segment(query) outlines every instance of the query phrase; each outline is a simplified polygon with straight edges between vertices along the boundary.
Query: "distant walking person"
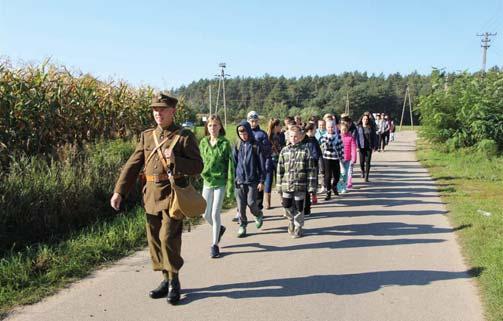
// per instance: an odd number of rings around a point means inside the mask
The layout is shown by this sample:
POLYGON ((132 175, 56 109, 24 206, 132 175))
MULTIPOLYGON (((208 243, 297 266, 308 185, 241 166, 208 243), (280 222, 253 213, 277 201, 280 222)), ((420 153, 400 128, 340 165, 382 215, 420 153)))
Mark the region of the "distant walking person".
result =
MULTIPOLYGON (((347 114, 342 114, 341 117, 341 123, 343 122, 347 124, 348 128, 348 132, 353 136, 355 143, 355 145, 358 138, 358 133, 356 124, 353 121, 347 114)), ((348 175, 347 180, 348 178, 347 185, 347 189, 351 189, 352 187, 352 181, 353 173, 354 165, 353 167, 354 161, 353 163, 349 168, 349 172, 346 174, 348 175)), ((347 160, 348 158, 346 154, 346 148, 345 150, 345 159, 347 160)), ((357 154, 356 149, 354 153, 355 155, 357 154)))
MULTIPOLYGON (((255 142, 259 144, 261 149, 262 154, 265 160, 265 174, 272 173, 273 169, 272 170, 271 148, 271 143, 269 140, 266 132, 260 128, 259 123, 259 117, 258 113, 254 111, 250 111, 247 116, 247 120, 250 125, 254 136, 255 142)), ((264 209, 263 208, 264 194, 264 190, 260 190, 257 195, 257 203, 260 210, 264 209)), ((270 204, 270 191, 267 195, 266 202, 268 199, 270 204)))
POLYGON ((307 145, 301 143, 303 136, 301 128, 297 125, 292 125, 289 130, 289 143, 281 152, 279 158, 277 176, 278 191, 282 198, 282 203, 289 221, 288 230, 289 234, 294 238, 298 238, 302 236, 302 230, 304 223, 304 203, 306 195, 311 192, 315 192, 317 179, 314 159, 311 155, 307 145))
POLYGON ((360 119, 357 127, 358 131, 358 135, 357 144, 359 151, 360 162, 361 172, 362 177, 367 183, 369 180, 369 175, 371 164, 371 160, 372 152, 378 148, 378 140, 375 129, 372 125, 370 121, 370 117, 369 113, 364 113, 360 119))
POLYGON ((239 222, 240 226, 238 232, 238 237, 245 237, 247 225, 246 207, 248 206, 252 214, 255 218, 256 227, 261 229, 263 222, 263 211, 259 209, 257 195, 259 191, 263 191, 266 172, 265 169, 265 158, 261 149, 263 147, 256 142, 249 122, 243 121, 237 126, 237 132, 239 141, 234 150, 233 155, 236 166, 235 183, 235 192, 238 210, 240 217, 239 222))
POLYGON ((204 164, 204 168, 201 174, 203 181, 203 189, 202 194, 207 203, 204 219, 212 226, 212 235, 211 258, 218 258, 220 255, 219 243, 226 229, 221 223, 221 210, 225 194, 229 198, 234 197, 234 172, 235 170, 231 144, 225 137, 225 130, 222 124, 220 117, 216 115, 211 115, 205 127, 205 137, 201 139, 199 147, 204 164))
MULTIPOLYGON (((316 186, 318 183, 318 162, 321 157, 322 153, 321 149, 317 140, 314 136, 315 136, 315 131, 316 129, 314 123, 310 123, 305 126, 304 131, 304 138, 302 143, 306 145, 310 151, 311 156, 313 159, 315 164, 316 178, 316 186)), ((304 213, 307 216, 311 214, 311 204, 317 204, 317 199, 316 190, 313 192, 307 192, 305 200, 304 213)))
POLYGON ((178 99, 161 94, 153 98, 151 105, 157 127, 142 132, 135 150, 122 170, 114 190, 110 203, 115 210, 119 210, 122 200, 133 186, 143 167, 146 178, 146 184, 143 191, 143 198, 146 214, 147 239, 154 270, 162 272, 164 279, 158 287, 149 293, 151 298, 167 297, 169 303, 174 304, 179 301, 181 288, 178 274, 184 262, 181 253, 183 217, 177 217, 169 211, 171 188, 169 176, 173 174, 177 185, 184 186, 188 185, 187 176, 200 174, 203 168, 203 163, 195 136, 190 130, 186 130, 174 123, 174 116, 178 99))
POLYGON ((271 170, 266 173, 265 188, 264 199, 265 197, 265 208, 270 210, 271 206, 271 194, 273 182, 273 179, 276 175, 276 170, 279 154, 284 146, 284 141, 282 138, 282 128, 281 123, 279 119, 272 118, 269 122, 268 127, 268 138, 271 143, 271 158, 272 162, 271 166, 271 170))
POLYGON ((349 130, 349 125, 345 122, 341 122, 340 128, 341 130, 341 136, 344 148, 344 157, 341 163, 342 181, 339 192, 345 193, 351 184, 352 186, 352 169, 353 165, 356 161, 357 146, 356 140, 349 130))
POLYGON ((388 115, 384 115, 383 124, 383 129, 381 145, 381 150, 384 152, 386 146, 388 145, 390 136, 390 121, 388 115))
POLYGON ((390 140, 392 143, 395 139, 395 124, 393 119, 391 118, 389 119, 390 127, 390 140))
MULTIPOLYGON (((326 121, 323 119, 319 119, 318 122, 318 127, 316 130, 315 137, 320 145, 321 142, 321 137, 323 137, 326 133, 326 121)), ((324 162, 323 157, 320 156, 318 162, 319 173, 323 178, 325 174, 324 162)), ((322 193, 326 192, 326 188, 325 184, 324 179, 320 179, 322 180, 319 180, 319 185, 320 183, 321 187, 318 193, 322 193)))
POLYGON ((339 194, 337 190, 337 184, 340 178, 340 166, 339 162, 344 159, 344 154, 342 142, 336 128, 335 120, 327 120, 326 125, 327 132, 320 140, 320 146, 323 153, 325 172, 325 183, 327 190, 327 192, 325 200, 331 200, 331 191, 336 195, 339 194))

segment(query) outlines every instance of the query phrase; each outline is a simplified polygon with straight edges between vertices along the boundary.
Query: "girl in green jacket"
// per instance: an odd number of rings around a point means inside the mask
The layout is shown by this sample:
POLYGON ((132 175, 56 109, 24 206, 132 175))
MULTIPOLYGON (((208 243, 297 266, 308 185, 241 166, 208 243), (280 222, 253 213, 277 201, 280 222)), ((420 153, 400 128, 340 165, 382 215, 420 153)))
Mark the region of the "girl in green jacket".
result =
POLYGON ((207 203, 205 214, 205 219, 212 227, 212 236, 211 257, 216 258, 220 257, 219 245, 220 240, 226 229, 221 223, 221 212, 224 195, 232 199, 234 188, 234 173, 235 169, 230 142, 225 137, 225 130, 222 124, 220 117, 212 114, 209 118, 205 127, 205 136, 200 142, 200 151, 204 164, 204 168, 201 174, 204 182, 202 194, 207 203))

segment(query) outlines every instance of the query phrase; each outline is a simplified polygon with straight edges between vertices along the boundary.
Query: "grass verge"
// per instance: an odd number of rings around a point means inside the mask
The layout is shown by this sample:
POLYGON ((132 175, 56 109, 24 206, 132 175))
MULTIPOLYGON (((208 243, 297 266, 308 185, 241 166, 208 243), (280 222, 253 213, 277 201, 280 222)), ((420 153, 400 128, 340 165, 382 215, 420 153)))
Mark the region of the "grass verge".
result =
POLYGON ((98 266, 110 263, 133 252, 146 246, 145 225, 145 215, 142 207, 136 207, 129 212, 109 220, 92 225, 70 235, 67 239, 56 244, 43 244, 27 247, 20 251, 13 251, 4 255, 0 260, 0 318, 5 317, 10 309, 17 305, 30 304, 38 301, 42 298, 54 293, 59 289, 73 281, 89 275, 98 266))
POLYGON ((418 144, 418 158, 423 166, 427 167, 431 175, 437 182, 440 194, 449 211, 449 217, 454 226, 463 226, 468 227, 457 231, 462 246, 464 255, 471 266, 482 267, 483 271, 478 278, 480 289, 488 320, 503 320, 503 175, 503 157, 490 159, 470 149, 447 153, 437 150, 431 145, 421 140, 418 144))

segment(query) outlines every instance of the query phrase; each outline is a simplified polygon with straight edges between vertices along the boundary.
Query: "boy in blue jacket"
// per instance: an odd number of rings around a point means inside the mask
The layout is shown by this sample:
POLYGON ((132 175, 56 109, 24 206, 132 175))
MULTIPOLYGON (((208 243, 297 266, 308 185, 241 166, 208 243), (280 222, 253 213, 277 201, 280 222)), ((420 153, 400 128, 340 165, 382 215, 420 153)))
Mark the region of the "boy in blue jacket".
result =
POLYGON ((246 236, 247 219, 246 212, 246 206, 248 206, 252 214, 255 218, 256 227, 261 229, 263 222, 263 212, 258 208, 257 196, 259 191, 263 191, 266 172, 265 169, 265 158, 261 149, 261 145, 256 142, 250 124, 243 120, 237 127, 237 132, 239 139, 238 143, 235 148, 233 154, 236 166, 235 181, 236 186, 235 193, 237 203, 238 211, 240 215, 240 226, 238 232, 238 237, 242 237, 246 236))

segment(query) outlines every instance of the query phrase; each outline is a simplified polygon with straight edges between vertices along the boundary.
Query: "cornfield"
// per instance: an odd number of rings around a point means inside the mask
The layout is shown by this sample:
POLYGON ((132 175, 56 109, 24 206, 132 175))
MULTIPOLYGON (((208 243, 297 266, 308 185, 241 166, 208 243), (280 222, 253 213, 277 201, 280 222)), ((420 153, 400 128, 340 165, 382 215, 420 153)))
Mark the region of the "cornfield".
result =
MULTIPOLYGON (((8 159, 8 155, 17 152, 27 155, 45 154, 54 156, 61 147, 67 145, 80 146, 85 143, 114 138, 130 138, 138 134, 143 130, 154 125, 149 104, 154 91, 151 87, 135 88, 122 81, 103 82, 88 74, 70 72, 64 67, 46 62, 38 66, 28 65, 20 67, 13 67, 8 60, 0 61, 0 161, 5 165, 8 159)), ((183 112, 183 99, 181 99, 177 113, 183 112)))

